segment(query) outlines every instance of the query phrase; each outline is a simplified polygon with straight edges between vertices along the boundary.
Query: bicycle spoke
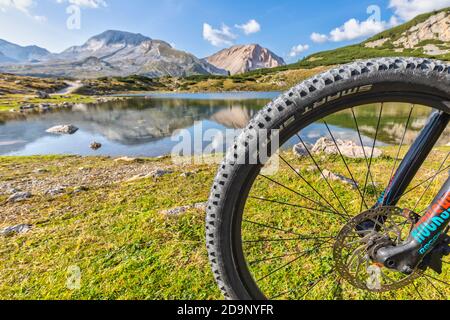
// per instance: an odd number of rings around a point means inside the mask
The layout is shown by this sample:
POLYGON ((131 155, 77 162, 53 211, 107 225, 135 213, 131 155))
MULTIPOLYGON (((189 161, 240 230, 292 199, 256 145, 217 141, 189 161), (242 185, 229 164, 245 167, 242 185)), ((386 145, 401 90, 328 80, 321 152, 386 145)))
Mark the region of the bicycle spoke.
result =
MULTIPOLYGON (((399 200, 406 195, 410 193, 418 188, 436 177, 440 174, 447 171, 449 168, 450 170, 450 165, 439 171, 437 172, 432 176, 423 181, 410 189, 406 191, 396 199, 397 201, 399 200)), ((448 157, 450 154, 450 153, 446 156, 448 157)))
MULTIPOLYGON (((429 183, 424 191, 421 196, 416 203, 414 208, 415 209, 411 210, 415 212, 418 206, 425 195, 429 190, 435 180, 437 176, 437 174, 436 173, 429 183)), ((450 154, 449 152, 446 157, 440 166, 438 170, 438 171, 441 170, 444 165, 450 154)))
POLYGON ((349 174, 351 179, 355 184, 356 187, 363 202, 367 209, 369 208, 367 204, 361 191, 358 183, 354 177, 340 149, 334 136, 327 123, 324 120, 324 123, 333 141, 347 170, 349 174))
MULTIPOLYGON (((364 156, 367 167, 368 169, 369 167, 369 161, 367 157, 366 151, 364 145, 360 131, 358 122, 355 115, 354 108, 351 108, 351 110, 355 125, 358 135, 361 146, 364 156)), ((375 185, 373 177, 370 171, 371 170, 367 170, 370 172, 370 178, 373 186, 375 185)))
POLYGON ((305 254, 301 254, 294 259, 289 262, 278 268, 266 275, 261 278, 260 278, 256 281, 258 282, 268 278, 269 277, 278 272, 286 268, 302 258, 304 255, 305 254))
POLYGON ((290 167, 292 171, 302 179, 315 193, 319 195, 319 197, 323 200, 332 208, 334 212, 338 212, 336 208, 329 203, 321 193, 316 190, 316 188, 315 188, 296 170, 280 155, 279 154, 280 159, 290 167))
MULTIPOLYGON (((328 208, 324 205, 302 194, 280 183, 266 176, 261 174, 262 177, 270 181, 287 190, 292 192, 301 197, 316 204, 317 205, 326 209, 328 208)), ((338 212, 332 212, 335 214, 341 217, 346 221, 350 218, 347 215, 347 217, 338 212)))
MULTIPOLYGON (((368 166, 368 172, 367 172, 363 192, 364 197, 365 197, 367 189, 367 184, 369 179, 369 175, 371 175, 371 170, 373 159, 374 152, 376 145, 377 140, 380 127, 382 114, 384 105, 382 102, 380 109, 380 111, 377 124, 375 136, 372 147, 371 155, 368 166)), ((360 211, 362 211, 363 205, 363 204, 361 201, 360 211)))
POLYGON ((436 281, 446 285, 449 286, 450 286, 450 283, 444 281, 436 278, 432 276, 425 274, 422 275, 428 278, 436 281))
MULTIPOLYGON (((249 262, 249 265, 252 265, 260 263, 265 262, 282 259, 288 257, 293 256, 298 254, 302 254, 306 252, 311 252, 317 250, 315 249, 309 249, 311 250, 299 251, 293 253, 289 253, 284 255, 266 258, 249 262)), ((316 249, 332 248, 334 246, 326 246, 324 247, 325 244, 329 242, 330 241, 325 241, 327 242, 323 242, 321 246, 316 249)))
POLYGON ((388 181, 388 182, 389 187, 393 179, 395 170, 397 166, 397 163, 399 160, 401 149, 403 145, 406 135, 414 108, 414 105, 412 105, 409 113, 405 127, 405 130, 401 139, 401 143, 400 143, 396 157, 394 163, 389 180, 388 181))
POLYGON ((446 298, 444 294, 433 284, 433 282, 426 277, 423 278, 438 292, 438 293, 445 301, 446 299, 446 298))
POLYGON ((306 241, 311 240, 330 239, 335 238, 335 236, 312 237, 301 236, 303 237, 291 238, 271 238, 252 240, 246 240, 241 242, 244 243, 255 243, 268 242, 295 241, 299 241, 304 240, 306 241))
POLYGON ((290 234, 302 237, 304 235, 302 235, 291 230, 286 230, 281 228, 260 223, 248 220, 243 220, 243 222, 244 222, 255 225, 261 227, 274 230, 283 232, 284 233, 290 234))
POLYGON ((412 284, 415 290, 419 296, 421 300, 425 300, 419 291, 415 283, 413 281, 412 284))
MULTIPOLYGON (((333 273, 336 271, 332 270, 313 282, 311 286, 299 299, 302 299, 317 286, 320 282, 324 280, 328 277, 333 273)), ((284 295, 289 294, 295 291, 300 287, 302 286, 299 286, 294 289, 292 289, 288 291, 286 291, 276 296, 270 298, 269 300, 274 300, 284 295)))
POLYGON ((274 200, 257 197, 251 196, 248 197, 255 200, 256 200, 273 203, 297 208, 311 211, 315 211, 323 213, 334 214, 334 212, 332 211, 324 210, 320 210, 316 208, 312 208, 299 205, 285 202, 274 200))
POLYGON ((321 174, 323 178, 341 207, 344 211, 348 219, 349 218, 350 218, 347 211, 343 205, 340 199, 337 195, 333 188, 324 174, 323 171, 309 150, 301 137, 297 134, 296 134, 300 141, 303 145, 309 156, 313 162, 314 164, 321 174))

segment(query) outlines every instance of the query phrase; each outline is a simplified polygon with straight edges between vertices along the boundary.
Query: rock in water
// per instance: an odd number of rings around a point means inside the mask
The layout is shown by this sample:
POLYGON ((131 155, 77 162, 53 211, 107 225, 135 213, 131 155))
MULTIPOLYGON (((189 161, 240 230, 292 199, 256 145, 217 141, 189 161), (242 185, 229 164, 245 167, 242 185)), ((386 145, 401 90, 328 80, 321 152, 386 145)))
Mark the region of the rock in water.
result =
POLYGON ((5 236, 3 237, 8 237, 12 236, 16 234, 22 234, 26 233, 31 230, 32 226, 27 224, 19 224, 21 225, 17 225, 5 228, 4 229, 0 231, 0 235, 5 236))
MULTIPOLYGON (((311 151, 316 154, 321 152, 332 155, 339 155, 339 150, 343 156, 356 159, 364 159, 365 157, 370 158, 372 154, 372 148, 368 147, 362 147, 358 145, 352 141, 348 140, 344 141, 337 138, 336 145, 333 140, 325 137, 318 140, 314 146, 311 151)), ((377 148, 373 148, 373 158, 378 158, 382 155, 382 151, 377 148)))
POLYGON ((47 133, 60 134, 68 134, 72 135, 73 134, 79 130, 78 128, 72 125, 59 125, 46 130, 47 133))
POLYGON ((90 148, 95 151, 101 148, 102 146, 102 144, 97 142, 93 142, 92 144, 91 142, 90 148))

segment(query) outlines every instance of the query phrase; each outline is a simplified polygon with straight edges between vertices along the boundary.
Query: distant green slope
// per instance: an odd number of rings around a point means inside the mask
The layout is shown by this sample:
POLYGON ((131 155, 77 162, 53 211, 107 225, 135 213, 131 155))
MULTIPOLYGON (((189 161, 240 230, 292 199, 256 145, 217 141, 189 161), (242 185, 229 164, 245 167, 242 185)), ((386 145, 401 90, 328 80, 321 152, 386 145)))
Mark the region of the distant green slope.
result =
POLYGON ((446 44, 438 40, 428 40, 418 44, 419 48, 410 49, 403 49, 403 52, 396 52, 393 42, 399 39, 406 32, 413 27, 425 21, 434 15, 444 12, 450 12, 450 7, 440 10, 420 15, 408 22, 378 34, 359 44, 344 47, 333 50, 316 53, 309 56, 295 64, 291 65, 293 67, 307 67, 309 68, 319 66, 347 63, 359 59, 364 59, 380 57, 402 56, 425 57, 446 60, 450 60, 450 54, 438 55, 430 55, 424 54, 423 50, 420 48, 428 44, 448 45, 450 50, 450 43, 446 44), (383 45, 377 48, 373 48, 365 47, 365 44, 382 39, 388 39, 383 45))

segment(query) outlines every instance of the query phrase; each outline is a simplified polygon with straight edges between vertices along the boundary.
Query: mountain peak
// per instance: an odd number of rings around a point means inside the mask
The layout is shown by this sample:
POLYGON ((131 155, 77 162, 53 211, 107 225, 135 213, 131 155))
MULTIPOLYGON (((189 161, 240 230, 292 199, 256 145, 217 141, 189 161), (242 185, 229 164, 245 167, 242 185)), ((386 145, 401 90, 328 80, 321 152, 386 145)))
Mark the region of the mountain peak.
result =
POLYGON ((0 51, 2 54, 2 62, 29 62, 34 60, 38 60, 45 59, 50 55, 49 51, 43 48, 39 47, 35 45, 26 46, 22 46, 0 39, 0 51))
POLYGON ((205 59, 211 64, 218 68, 226 70, 233 74, 237 74, 263 68, 271 68, 285 65, 285 61, 268 49, 263 47, 258 44, 245 44, 243 45, 235 45, 229 48, 223 50, 205 59))
POLYGON ((152 40, 150 38, 145 36, 139 33, 133 33, 124 31, 112 30, 108 30, 100 34, 92 37, 87 42, 101 42, 105 45, 111 45, 115 44, 130 45, 135 46, 140 44, 143 42, 152 40))

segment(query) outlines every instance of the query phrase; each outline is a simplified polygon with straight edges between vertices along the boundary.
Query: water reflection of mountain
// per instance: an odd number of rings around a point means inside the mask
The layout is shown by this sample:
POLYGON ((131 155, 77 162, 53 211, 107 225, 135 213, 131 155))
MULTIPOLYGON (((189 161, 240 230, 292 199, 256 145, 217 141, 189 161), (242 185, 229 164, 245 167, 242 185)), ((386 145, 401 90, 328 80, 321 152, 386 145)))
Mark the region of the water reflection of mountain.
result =
MULTIPOLYGON (((3 114, 0 120, 0 154, 19 152, 30 144, 37 143, 34 150, 50 150, 55 153, 60 150, 55 140, 63 140, 44 132, 50 127, 62 124, 73 124, 80 128, 80 132, 67 140, 74 153, 83 153, 79 139, 88 139, 81 144, 85 147, 95 139, 102 139, 111 142, 110 148, 125 146, 125 150, 142 147, 156 148, 152 154, 157 154, 158 143, 167 144, 167 140, 177 129, 190 128, 198 121, 210 120, 204 122, 205 126, 219 129, 227 128, 238 129, 245 127, 250 119, 267 103, 267 99, 238 100, 176 99, 146 99, 141 98, 94 105, 79 105, 70 110, 61 110, 44 114, 30 114, 26 116, 15 113, 3 114)), ((398 144, 402 138, 410 109, 408 105, 395 105, 386 104, 384 110, 379 132, 378 140, 386 144, 398 144)), ((379 105, 354 108, 361 132, 370 145, 370 138, 374 138, 379 110, 379 105)), ((347 136, 354 134, 355 126, 351 112, 347 110, 328 118, 327 123, 334 128, 336 135, 347 136)), ((404 144, 411 144, 424 125, 431 109, 424 107, 415 107, 405 138, 404 144)), ((325 126, 318 123, 305 130, 312 143, 322 136, 328 135, 325 126)), ((441 141, 446 145, 450 140, 450 128, 441 141)))
MULTIPOLYGON (((383 111, 377 140, 389 144, 400 144, 404 134, 404 144, 409 145, 413 143, 424 126, 432 110, 428 107, 415 105, 409 121, 408 129, 405 135, 405 128, 408 121, 408 118, 412 105, 403 103, 385 103, 383 107, 383 111)), ((355 113, 358 123, 359 128, 362 134, 368 137, 374 138, 376 131, 377 122, 380 111, 380 104, 368 105, 354 108, 355 113)), ((345 110, 327 118, 327 122, 332 125, 344 128, 356 130, 354 120, 350 110, 345 110)), ((450 141, 450 128, 448 128, 441 138, 440 142, 446 144, 450 141)))
MULTIPOLYGON (((192 100, 170 99, 133 99, 131 100, 105 103, 97 105, 77 105, 71 110, 61 110, 44 114, 30 114, 26 116, 17 114, 14 118, 9 117, 0 124, 0 139, 4 141, 21 140, 25 143, 29 143, 47 135, 46 130, 51 126, 70 123, 91 134, 100 135, 112 141, 127 145, 137 145, 159 140, 166 137, 170 137, 176 130, 191 127, 195 122, 210 119, 228 128, 237 128, 244 127, 256 111, 267 103, 267 100, 192 100)), ((22 147, 18 144, 0 148, 15 149, 22 147)), ((10 152, 16 150, 6 150, 10 152)))

